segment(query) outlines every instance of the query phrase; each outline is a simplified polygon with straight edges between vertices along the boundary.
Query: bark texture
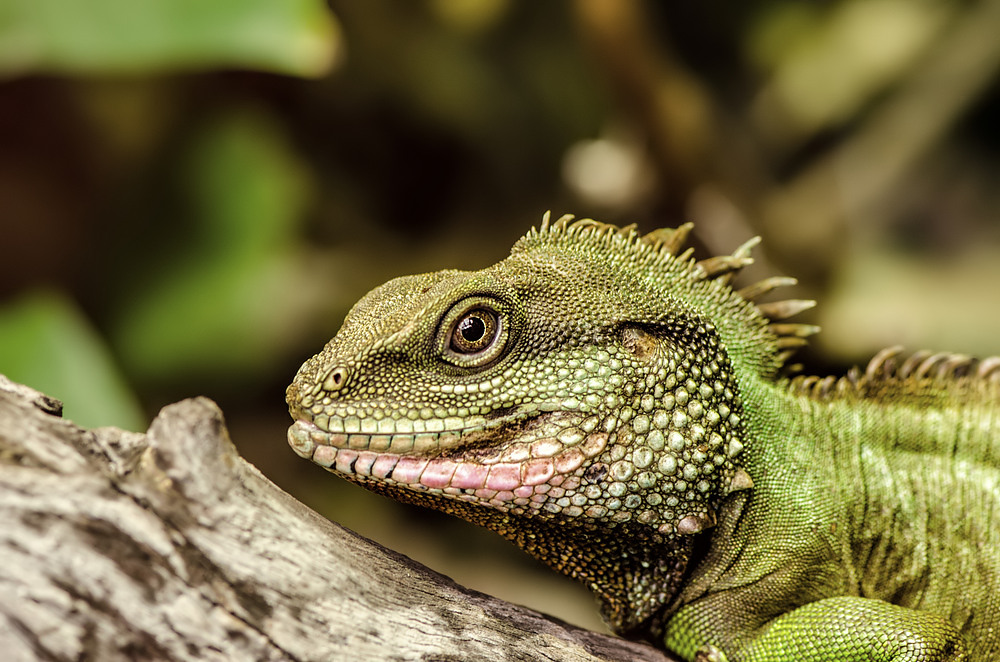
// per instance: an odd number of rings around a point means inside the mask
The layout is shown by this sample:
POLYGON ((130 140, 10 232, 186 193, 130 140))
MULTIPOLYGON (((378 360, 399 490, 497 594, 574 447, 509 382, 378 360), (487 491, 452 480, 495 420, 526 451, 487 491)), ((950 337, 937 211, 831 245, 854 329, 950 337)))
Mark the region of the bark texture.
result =
POLYGON ((201 397, 166 406, 144 435, 111 428, 84 430, 60 417, 61 403, 0 376, 0 656, 5 660, 490 660, 626 660, 663 662, 671 659, 650 647, 573 627, 541 614, 461 587, 447 578, 328 521, 278 488, 236 453, 217 405, 201 397))

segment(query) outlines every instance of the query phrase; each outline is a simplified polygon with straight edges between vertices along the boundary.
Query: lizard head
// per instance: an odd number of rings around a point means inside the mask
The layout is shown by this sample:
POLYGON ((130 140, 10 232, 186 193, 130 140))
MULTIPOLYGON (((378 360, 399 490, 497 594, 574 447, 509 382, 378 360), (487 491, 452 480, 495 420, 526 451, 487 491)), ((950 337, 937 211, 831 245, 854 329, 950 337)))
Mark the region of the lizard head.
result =
POLYGON ((302 367, 286 394, 294 424, 288 433, 295 452, 348 479, 401 500, 438 508, 494 529, 551 566, 588 584, 603 601, 605 614, 620 632, 647 626, 673 595, 700 534, 713 526, 718 505, 729 493, 749 488, 753 481, 738 465, 746 440, 742 423, 741 372, 768 376, 780 367, 782 342, 759 308, 729 287, 728 276, 748 262, 749 243, 732 255, 697 263, 677 253, 690 226, 640 237, 633 229, 563 218, 551 224, 548 217, 519 241, 508 259, 479 272, 451 271, 395 279, 369 293, 352 309, 337 335, 302 367))

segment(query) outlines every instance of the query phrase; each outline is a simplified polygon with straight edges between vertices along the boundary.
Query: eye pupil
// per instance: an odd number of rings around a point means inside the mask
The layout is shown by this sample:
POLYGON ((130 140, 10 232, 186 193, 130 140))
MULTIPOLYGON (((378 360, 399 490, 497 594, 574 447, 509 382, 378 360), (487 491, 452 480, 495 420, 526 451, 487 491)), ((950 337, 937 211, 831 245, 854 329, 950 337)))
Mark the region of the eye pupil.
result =
POLYGON ((456 324, 452 333, 451 344, 452 351, 462 354, 476 354, 490 347, 496 338, 499 322, 497 315, 492 311, 481 309, 477 309, 465 313, 456 324))
POLYGON ((459 325, 459 331, 464 339, 468 342, 473 343, 482 340, 486 331, 486 326, 482 319, 470 316, 462 320, 459 325))

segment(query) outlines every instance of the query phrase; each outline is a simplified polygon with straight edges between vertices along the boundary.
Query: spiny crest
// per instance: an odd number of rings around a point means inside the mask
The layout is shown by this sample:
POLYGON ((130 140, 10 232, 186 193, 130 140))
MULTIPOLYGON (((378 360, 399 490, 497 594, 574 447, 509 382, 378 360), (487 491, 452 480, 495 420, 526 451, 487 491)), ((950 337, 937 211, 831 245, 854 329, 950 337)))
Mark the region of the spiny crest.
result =
MULTIPOLYGON (((520 252, 545 241, 565 237, 574 237, 612 251, 630 251, 638 257, 652 258, 667 267, 670 262, 686 266, 692 281, 715 280, 727 285, 747 266, 753 263, 751 252, 760 242, 760 237, 754 237, 740 246, 730 255, 715 256, 698 261, 692 260, 693 248, 683 248, 694 226, 689 222, 674 228, 661 228, 644 235, 639 234, 634 224, 621 227, 588 219, 577 219, 568 213, 552 222, 550 212, 546 212, 538 229, 533 228, 515 244, 511 254, 520 252)), ((764 279, 734 292, 738 296, 751 303, 758 314, 770 322, 767 326, 776 338, 778 364, 782 365, 797 349, 808 344, 807 338, 818 332, 820 327, 808 324, 786 323, 782 321, 815 306, 815 300, 789 299, 763 303, 757 301, 779 287, 794 286, 798 282, 795 278, 778 276, 764 279)))
POLYGON ((1000 397, 1000 356, 978 359, 963 354, 949 353, 935 353, 925 350, 920 350, 904 357, 902 346, 892 346, 879 351, 869 362, 864 371, 854 366, 844 377, 798 376, 791 381, 792 389, 798 393, 820 399, 824 399, 851 394, 862 396, 885 385, 909 382, 915 385, 926 383, 933 386, 946 387, 961 385, 980 385, 997 389, 996 393, 1000 397))
POLYGON ((640 235, 635 224, 620 227, 586 218, 578 219, 568 213, 551 222, 551 212, 546 212, 538 229, 533 228, 515 244, 511 253, 517 253, 537 244, 563 238, 577 238, 592 245, 619 252, 630 252, 637 256, 653 256, 675 258, 680 262, 687 262, 690 257, 690 250, 679 256, 678 251, 684 244, 693 226, 690 222, 675 229, 667 228, 656 230, 646 235, 640 235))

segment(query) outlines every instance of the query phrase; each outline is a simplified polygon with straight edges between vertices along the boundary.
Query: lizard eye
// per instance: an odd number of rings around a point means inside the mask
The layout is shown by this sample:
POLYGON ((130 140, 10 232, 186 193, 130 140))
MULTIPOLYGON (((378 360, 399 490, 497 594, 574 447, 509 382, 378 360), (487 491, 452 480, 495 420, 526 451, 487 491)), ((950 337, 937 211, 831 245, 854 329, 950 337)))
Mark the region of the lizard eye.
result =
POLYGON ((468 354, 479 352, 487 347, 494 340, 499 324, 499 319, 492 311, 482 310, 472 310, 461 317, 456 325, 451 338, 451 349, 459 353, 468 354))
POLYGON ((444 328, 447 332, 442 353, 445 359, 454 364, 464 367, 476 367, 485 365, 495 359, 503 352, 507 339, 507 329, 502 316, 489 302, 479 298, 463 302, 446 315, 444 328))

